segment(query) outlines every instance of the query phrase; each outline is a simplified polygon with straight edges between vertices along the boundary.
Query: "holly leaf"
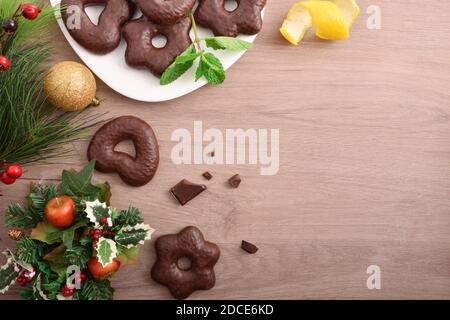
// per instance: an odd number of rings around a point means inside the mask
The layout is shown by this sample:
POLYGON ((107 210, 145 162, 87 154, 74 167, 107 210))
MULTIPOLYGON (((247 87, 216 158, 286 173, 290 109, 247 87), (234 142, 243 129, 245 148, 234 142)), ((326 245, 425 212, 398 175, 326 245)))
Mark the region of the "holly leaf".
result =
POLYGON ((93 201, 85 201, 85 205, 86 207, 84 211, 85 212, 87 217, 91 223, 93 223, 96 228, 100 227, 101 219, 104 215, 109 217, 109 210, 107 207, 106 203, 102 203, 97 199, 93 201))
POLYGON ((155 230, 148 225, 141 223, 134 226, 126 226, 122 228, 118 232, 115 237, 115 241, 120 245, 128 249, 139 245, 140 244, 144 244, 144 241, 150 239, 152 234, 155 230))
POLYGON ((116 241, 102 237, 98 240, 96 247, 97 256, 98 260, 102 265, 103 266, 105 266, 112 262, 115 257, 116 259, 118 252, 117 247, 115 242, 116 241))
POLYGON ((9 288, 9 287, 15 283, 17 278, 18 278, 20 270, 19 266, 16 264, 12 258, 9 258, 6 263, 6 264, 1 267, 0 270, 0 294, 4 294, 9 288))
POLYGON ((173 63, 168 67, 166 69, 162 75, 160 81, 160 85, 168 85, 176 80, 188 70, 192 67, 194 62, 200 54, 196 50, 194 44, 192 44, 181 54, 177 57, 173 63))
POLYGON ((127 248, 122 246, 119 246, 119 253, 117 259, 118 260, 120 261, 121 265, 133 264, 138 262, 139 251, 139 247, 137 246, 131 248, 127 248))
POLYGON ((61 189, 64 195, 83 197, 93 197, 97 198, 100 192, 100 188, 91 184, 91 180, 92 178, 95 165, 95 160, 91 160, 87 166, 83 168, 80 172, 72 172, 67 170, 63 170, 62 177, 61 189))
POLYGON ((253 47, 253 44, 251 43, 238 38, 228 37, 220 36, 222 37, 218 37, 206 38, 204 40, 207 46, 207 47, 211 48, 215 50, 227 50, 238 51, 245 50, 249 49, 253 47))
POLYGON ((49 300, 48 296, 46 295, 42 289, 41 278, 41 274, 39 274, 33 283, 33 288, 32 286, 33 291, 33 295, 35 300, 49 300))

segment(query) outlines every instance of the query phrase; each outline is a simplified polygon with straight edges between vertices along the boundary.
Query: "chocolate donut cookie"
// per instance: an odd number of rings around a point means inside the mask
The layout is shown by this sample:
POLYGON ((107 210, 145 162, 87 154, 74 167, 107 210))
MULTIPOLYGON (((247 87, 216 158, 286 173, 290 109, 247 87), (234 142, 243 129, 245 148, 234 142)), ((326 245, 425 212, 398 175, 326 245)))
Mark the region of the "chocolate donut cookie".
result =
POLYGON ((156 172, 159 162, 159 148, 157 140, 151 127, 144 121, 136 117, 130 116, 122 116, 107 123, 100 128, 93 137, 88 148, 88 156, 89 160, 95 159, 96 163, 95 168, 99 171, 106 173, 117 172, 123 181, 132 186, 141 186, 146 184, 152 179, 156 172), (136 155, 134 158, 127 153, 115 151, 115 147, 121 142, 126 140, 130 140, 134 143, 136 155))
POLYGON ((152 21, 159 24, 173 24, 179 22, 182 18, 186 17, 193 8, 195 4, 195 0, 171 0, 169 1, 165 0, 135 0, 135 2, 138 7, 143 13, 144 15, 152 21))
POLYGON ((215 278, 214 267, 220 256, 220 250, 218 246, 213 243, 205 241, 202 233, 198 228, 191 226, 185 228, 177 234, 160 236, 155 243, 157 259, 151 271, 152 278, 157 282, 168 287, 172 295, 178 299, 185 299, 192 293, 197 290, 210 290, 215 284, 215 278), (182 268, 179 263, 180 258, 185 258, 189 260, 191 264, 189 268, 182 268))
POLYGON ((134 12, 134 5, 127 0, 62 0, 60 5, 67 8, 62 11, 62 18, 69 32, 78 43, 85 48, 93 52, 100 54, 105 54, 110 52, 117 48, 120 43, 121 37, 121 28, 132 16, 134 12), (105 7, 99 18, 98 25, 93 23, 85 11, 85 7, 89 5, 97 5, 99 4, 105 4, 105 7))
POLYGON ((227 11, 225 8, 225 0, 200 0, 199 6, 195 12, 195 19, 198 24, 211 29, 216 36, 223 36, 236 37, 239 33, 251 35, 258 33, 262 28, 262 21, 261 12, 266 4, 266 0, 237 0, 238 7, 233 11, 227 11))
POLYGON ((151 22, 144 18, 128 22, 124 28, 124 37, 127 43, 127 47, 125 57, 126 61, 130 66, 139 67, 147 67, 151 72, 157 76, 161 76, 165 70, 175 59, 179 55, 185 51, 190 46, 192 42, 190 38, 189 33, 191 26, 191 20, 186 17, 176 24, 172 25, 159 25, 151 22), (167 44, 162 48, 157 48, 152 45, 152 39, 158 35, 164 35, 167 39, 167 44))

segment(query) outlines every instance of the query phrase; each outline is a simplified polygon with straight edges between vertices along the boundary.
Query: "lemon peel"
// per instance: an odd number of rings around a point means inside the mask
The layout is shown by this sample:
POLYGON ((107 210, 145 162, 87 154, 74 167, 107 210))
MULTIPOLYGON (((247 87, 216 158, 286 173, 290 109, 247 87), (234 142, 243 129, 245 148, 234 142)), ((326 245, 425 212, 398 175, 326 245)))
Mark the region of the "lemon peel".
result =
POLYGON ((295 3, 289 11, 287 16, 282 25, 280 31, 284 38, 294 45, 298 45, 303 38, 307 30, 309 30, 312 26, 312 18, 308 10, 301 6, 300 3, 295 3))
POLYGON ((316 36, 326 40, 344 40, 349 38, 349 32, 350 28, 360 13, 360 9, 355 0, 308 0, 301 2, 295 3, 291 8, 280 30, 281 34, 292 44, 297 45, 302 39, 307 30, 311 28, 311 22, 316 28, 316 36))

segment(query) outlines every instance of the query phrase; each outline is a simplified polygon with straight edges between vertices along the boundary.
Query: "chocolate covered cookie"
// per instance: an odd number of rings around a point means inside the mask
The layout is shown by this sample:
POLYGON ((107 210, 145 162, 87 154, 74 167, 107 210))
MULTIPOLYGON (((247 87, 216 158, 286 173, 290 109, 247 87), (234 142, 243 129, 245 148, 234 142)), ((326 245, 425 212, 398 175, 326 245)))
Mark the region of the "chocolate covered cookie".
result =
POLYGON ((93 52, 100 54, 105 54, 110 52, 117 48, 120 43, 121 37, 121 29, 124 24, 131 19, 134 12, 134 6, 129 0, 61 0, 61 6, 67 8, 62 11, 62 18, 69 32, 78 43, 85 48, 93 52), (97 5, 104 3, 105 7, 99 18, 98 25, 93 23, 85 11, 85 7, 91 5, 97 5))
POLYGON ((158 238, 155 243, 157 259, 151 271, 152 278, 157 282, 169 288, 172 295, 178 299, 184 299, 197 290, 210 290, 215 284, 215 278, 214 267, 218 260, 220 255, 220 249, 216 244, 206 241, 198 228, 191 226, 185 228, 177 234, 165 235, 158 238), (191 264, 187 268, 180 265, 180 259, 186 258, 191 264))
POLYGON ((192 42, 190 38, 189 33, 191 26, 191 20, 187 17, 173 25, 158 25, 143 18, 127 23, 124 28, 124 37, 127 43, 127 46, 125 58, 128 65, 135 67, 146 67, 159 78, 165 70, 175 59, 179 55, 185 51, 190 46, 192 42), (158 35, 164 35, 167 39, 167 44, 162 48, 157 48, 153 46, 152 39, 158 35))
POLYGON ((171 1, 163 0, 134 0, 137 6, 148 19, 158 24, 174 24, 185 18, 188 14, 193 8, 195 4, 195 0, 169 0, 171 1))
POLYGON ((100 128, 93 137, 88 148, 88 156, 89 160, 95 159, 96 163, 95 168, 99 171, 106 173, 117 172, 122 180, 128 184, 134 186, 141 186, 147 184, 154 176, 158 167, 159 161, 159 148, 157 140, 151 127, 144 121, 136 117, 130 116, 122 116, 107 123, 100 128), (124 152, 114 151, 115 147, 121 142, 127 140, 131 140, 134 144, 136 156, 134 157, 124 152))
POLYGON ((252 35, 258 33, 262 28, 262 19, 261 12, 266 4, 266 0, 237 0, 237 8, 230 12, 225 9, 225 0, 200 0, 199 6, 195 12, 195 19, 198 24, 211 29, 216 36, 224 36, 235 37, 239 34, 245 34, 252 35))

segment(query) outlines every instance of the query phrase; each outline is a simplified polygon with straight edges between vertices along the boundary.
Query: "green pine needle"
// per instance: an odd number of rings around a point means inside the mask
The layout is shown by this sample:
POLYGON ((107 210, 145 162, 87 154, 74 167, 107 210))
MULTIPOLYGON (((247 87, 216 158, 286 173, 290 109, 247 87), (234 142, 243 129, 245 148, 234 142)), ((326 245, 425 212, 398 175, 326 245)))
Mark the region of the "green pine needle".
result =
MULTIPOLYGON (((44 64, 49 61, 51 45, 45 36, 50 31, 54 21, 54 9, 38 0, 30 1, 39 5, 42 11, 36 20, 31 21, 18 17, 19 28, 2 49, 1 54, 6 55, 11 62, 11 68, 6 72, 0 73, 0 161, 4 159, 9 163, 19 163, 24 165, 36 162, 49 162, 68 155, 70 143, 80 138, 93 126, 97 124, 98 115, 93 115, 87 112, 64 113, 49 105, 43 92, 43 79, 45 75, 44 64)), ((22 1, 18 0, 0 0, 0 19, 11 17, 22 1)))

